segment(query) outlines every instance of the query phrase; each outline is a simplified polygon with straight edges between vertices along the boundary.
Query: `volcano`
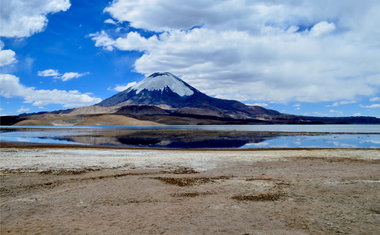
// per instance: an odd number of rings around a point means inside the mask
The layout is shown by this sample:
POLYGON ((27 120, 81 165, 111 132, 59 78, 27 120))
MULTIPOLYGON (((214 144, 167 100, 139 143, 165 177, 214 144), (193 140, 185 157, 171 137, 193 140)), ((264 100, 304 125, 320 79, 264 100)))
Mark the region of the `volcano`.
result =
POLYGON ((257 106, 248 106, 238 101, 220 99, 211 97, 201 92, 174 75, 168 72, 159 73, 157 72, 149 76, 133 86, 97 104, 98 106, 107 107, 131 105, 151 105, 174 111, 177 113, 187 114, 208 115, 227 118, 242 119, 246 119, 255 118, 266 115, 270 116, 281 115, 276 111, 267 109, 257 106))
POLYGON ((203 93, 169 72, 156 72, 147 77, 129 88, 106 99, 95 105, 72 109, 32 114, 24 114, 16 116, 4 116, 0 117, 0 125, 152 125, 159 124, 177 125, 228 124, 380 124, 380 119, 373 117, 316 117, 285 114, 258 106, 249 106, 238 101, 214 98, 203 93))

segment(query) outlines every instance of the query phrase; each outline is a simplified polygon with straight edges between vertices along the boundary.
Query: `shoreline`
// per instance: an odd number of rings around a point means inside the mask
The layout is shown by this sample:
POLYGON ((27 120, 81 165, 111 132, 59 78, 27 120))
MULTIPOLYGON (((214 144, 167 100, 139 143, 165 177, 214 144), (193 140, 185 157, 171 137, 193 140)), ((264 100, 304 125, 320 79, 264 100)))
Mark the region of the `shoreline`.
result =
POLYGON ((11 148, 37 149, 40 148, 44 149, 53 148, 81 149, 88 149, 121 150, 150 150, 173 151, 236 151, 240 152, 253 151, 275 151, 298 150, 308 150, 312 151, 325 150, 369 150, 380 151, 380 148, 327 148, 323 147, 319 148, 309 148, 305 147, 295 148, 270 148, 272 147, 264 148, 159 148, 151 147, 153 148, 143 147, 138 147, 134 148, 130 147, 112 146, 84 145, 86 144, 52 144, 46 143, 20 142, 10 142, 0 141, 0 149, 11 148))
MULTIPOLYGON (((373 131, 325 131, 317 130, 319 131, 281 130, 256 130, 226 129, 202 129, 203 125, 188 125, 196 127, 194 129, 182 128, 171 128, 177 125, 159 125, 149 126, 152 128, 144 128, 148 126, 133 125, 129 126, 108 126, 104 127, 100 126, 0 126, 0 130, 3 129, 11 129, 29 131, 41 130, 45 131, 60 130, 72 129, 82 131, 90 130, 93 131, 104 131, 104 132, 112 130, 123 131, 127 131, 164 132, 210 132, 233 133, 248 133, 267 134, 272 135, 276 134, 285 135, 319 135, 340 134, 375 135, 380 135, 380 129, 373 131), (153 128, 158 126, 161 127, 168 127, 166 128, 153 128)), ((380 126, 380 124, 357 124, 360 126, 380 126)), ((292 124, 283 124, 283 126, 292 126, 292 124)), ((352 125, 350 124, 336 124, 337 126, 342 125, 352 125)), ((270 127, 275 125, 257 125, 260 126, 268 126, 270 127)), ((323 124, 319 126, 329 126, 329 124, 323 124)), ((320 124, 310 125, 315 127, 320 124)), ((211 126, 218 127, 219 125, 210 125, 211 126)), ((221 125, 219 126, 230 126, 228 125, 221 125)), ((246 126, 244 125, 236 125, 239 126, 246 126)), ((299 125, 302 126, 308 126, 306 125, 299 125)), ((180 126, 186 126, 185 124, 180 126)))
POLYGON ((2 146, 0 149, 1 154, 0 161, 0 172, 5 172, 9 170, 14 170, 22 172, 37 172, 49 170, 73 170, 75 171, 85 169, 119 169, 128 170, 137 168, 145 170, 148 169, 158 169, 182 167, 191 168, 197 170, 206 170, 222 168, 227 168, 231 165, 238 164, 254 164, 258 162, 285 161, 289 161, 300 158, 315 159, 324 159, 325 161, 351 159, 359 161, 380 161, 380 150, 374 149, 276 149, 243 149, 241 152, 233 149, 213 150, 215 149, 208 150, 192 149, 187 150, 181 149, 138 149, 108 148, 90 147, 84 148, 73 146, 46 146, 42 147, 36 146, 6 147, 2 146))

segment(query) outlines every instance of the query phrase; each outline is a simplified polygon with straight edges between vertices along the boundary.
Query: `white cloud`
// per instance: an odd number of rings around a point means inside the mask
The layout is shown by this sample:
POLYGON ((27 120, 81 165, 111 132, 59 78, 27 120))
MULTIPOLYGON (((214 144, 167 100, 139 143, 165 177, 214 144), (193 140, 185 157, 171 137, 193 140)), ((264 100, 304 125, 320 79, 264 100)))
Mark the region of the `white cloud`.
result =
POLYGON ((334 102, 334 103, 330 105, 326 105, 326 107, 335 107, 339 106, 339 102, 334 102))
POLYGON ((107 19, 103 22, 105 23, 112 24, 116 25, 118 23, 114 21, 115 20, 109 19, 107 19))
POLYGON ((132 86, 136 85, 138 83, 134 82, 130 82, 132 83, 129 83, 125 85, 118 85, 113 88, 113 90, 120 92, 125 90, 132 86))
POLYGON ((113 47, 115 43, 114 42, 104 31, 100 31, 102 32, 98 32, 93 34, 88 35, 95 41, 95 46, 99 47, 103 47, 106 50, 111 51, 114 49, 113 47))
POLYGON ((362 114, 360 113, 355 113, 351 116, 362 116, 362 114))
POLYGON ((40 107, 45 105, 54 104, 58 104, 63 106, 67 108, 72 107, 76 107, 95 104, 101 101, 101 99, 96 97, 92 97, 87 93, 83 94, 76 90, 59 90, 55 89, 51 90, 36 89, 33 87, 27 87, 23 85, 19 82, 19 78, 13 75, 9 74, 0 74, 0 95, 7 98, 16 97, 22 97, 25 103, 30 103, 34 106, 40 107))
POLYGON ((314 25, 310 31, 310 35, 317 37, 327 35, 335 30, 336 28, 334 23, 329 23, 325 21, 323 21, 314 25))
POLYGON ((29 108, 24 108, 23 106, 21 107, 17 110, 18 113, 22 113, 26 112, 30 110, 29 108))
POLYGON ((341 115, 344 114, 340 111, 332 109, 330 109, 329 112, 332 113, 341 115))
POLYGON ((370 98, 370 102, 373 102, 380 101, 380 97, 372 97, 374 98, 370 98))
POLYGON ((67 81, 72 79, 74 78, 78 78, 89 74, 89 72, 82 73, 72 72, 68 72, 64 73, 61 77, 62 82, 63 81, 67 81))
POLYGON ((345 100, 338 102, 334 102, 334 103, 330 105, 326 105, 326 107, 336 107, 341 105, 352 104, 356 103, 356 101, 354 100, 345 100))
POLYGON ((257 106, 266 107, 269 105, 266 103, 254 103, 252 104, 248 104, 246 105, 257 106))
POLYGON ((55 79, 59 79, 65 82, 74 78, 77 78, 90 74, 89 72, 80 73, 76 72, 67 72, 61 75, 58 70, 50 69, 46 69, 48 70, 38 71, 38 76, 48 77, 52 77, 55 79))
POLYGON ((59 70, 50 69, 46 69, 48 70, 38 71, 38 76, 47 77, 56 77, 60 75, 58 71, 59 70))
POLYGON ((301 104, 297 103, 299 104, 294 104, 293 107, 295 107, 296 110, 300 110, 301 108, 301 104))
POLYGON ((353 104, 357 102, 354 100, 343 100, 345 101, 341 101, 340 104, 342 105, 349 104, 353 104))
POLYGON ((147 38, 136 32, 131 32, 121 37, 114 38, 104 31, 90 35, 97 46, 109 50, 139 51, 144 53, 135 63, 136 71, 146 75, 158 71, 169 71, 180 76, 187 82, 204 92, 218 97, 243 100, 259 100, 271 102, 286 102, 290 101, 311 102, 343 100, 354 100, 359 96, 370 96, 378 93, 380 86, 380 45, 378 40, 380 32, 373 22, 380 22, 380 15, 375 12, 380 10, 380 2, 368 1, 361 2, 353 1, 293 1, 259 0, 245 1, 241 0, 209 1, 200 0, 180 2, 172 0, 152 1, 117 0, 104 10, 119 22, 129 21, 131 27, 158 32, 157 34, 147 38))
POLYGON ((12 50, 8 50, 10 49, 3 50, 4 46, 4 44, 0 39, 0 67, 4 66, 9 65, 16 62, 17 61, 15 57, 15 52, 12 50))
POLYGON ((5 0, 0 0, 1 6, 0 22, 1 22, 0 32, 0 36, 5 37, 28 37, 35 33, 43 31, 47 24, 48 20, 46 16, 49 14, 54 13, 61 11, 66 11, 71 5, 69 0, 11 0, 13 1, 5 0))
POLYGON ((313 112, 313 115, 320 116, 329 116, 325 113, 317 112, 313 112))
POLYGON ((365 108, 380 108, 380 104, 373 104, 369 105, 360 105, 360 107, 365 108))
POLYGON ((359 2, 355 0, 338 1, 330 0, 310 1, 306 0, 292 1, 264 0, 225 0, 221 1, 199 0, 188 1, 166 0, 145 0, 141 1, 127 0, 114 0, 104 11, 109 13, 113 18, 121 22, 129 22, 132 27, 145 29, 158 32, 176 30, 189 29, 194 26, 203 26, 220 31, 225 29, 229 30, 234 29, 240 31, 248 31, 254 33, 258 33, 268 26, 276 28, 288 28, 290 33, 298 27, 319 25, 314 29, 322 32, 331 31, 333 26, 358 31, 365 37, 369 37, 377 41, 377 37, 380 30, 375 27, 378 19, 379 2, 368 0, 359 2))

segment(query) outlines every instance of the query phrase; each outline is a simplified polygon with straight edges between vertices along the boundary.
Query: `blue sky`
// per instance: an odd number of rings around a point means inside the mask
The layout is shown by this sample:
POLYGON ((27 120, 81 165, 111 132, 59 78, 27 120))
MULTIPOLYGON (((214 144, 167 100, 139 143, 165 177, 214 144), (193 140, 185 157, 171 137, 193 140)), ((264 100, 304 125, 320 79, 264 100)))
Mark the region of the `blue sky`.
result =
POLYGON ((170 71, 201 91, 215 97, 240 100, 247 104, 254 104, 293 114, 321 116, 346 116, 359 115, 380 117, 380 32, 378 28, 380 5, 379 1, 286 1, 264 0, 246 1, 198 1, 146 0, 142 1, 122 0, 117 1, 63 0, 16 0, 12 1, 0 1, 2 10, 0 20, 0 113, 4 115, 56 110, 95 104, 156 71, 170 71))

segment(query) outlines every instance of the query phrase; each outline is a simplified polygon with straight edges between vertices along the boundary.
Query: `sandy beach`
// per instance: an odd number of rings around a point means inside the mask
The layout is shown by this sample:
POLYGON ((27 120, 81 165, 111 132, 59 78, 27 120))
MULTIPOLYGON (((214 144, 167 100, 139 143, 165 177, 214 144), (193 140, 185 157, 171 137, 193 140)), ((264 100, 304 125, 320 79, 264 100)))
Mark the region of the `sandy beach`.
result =
POLYGON ((54 234, 311 234, 339 233, 362 234, 378 234, 380 230, 380 150, 313 149, 307 150, 207 150, 146 150, 66 147, 26 147, 2 145, 0 163, 1 183, 1 234, 20 234, 31 233, 54 234))

